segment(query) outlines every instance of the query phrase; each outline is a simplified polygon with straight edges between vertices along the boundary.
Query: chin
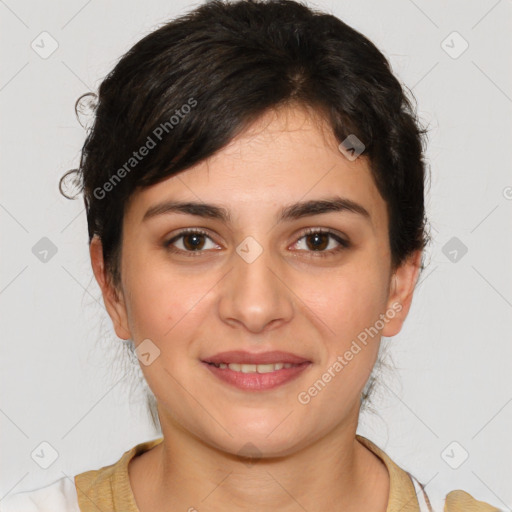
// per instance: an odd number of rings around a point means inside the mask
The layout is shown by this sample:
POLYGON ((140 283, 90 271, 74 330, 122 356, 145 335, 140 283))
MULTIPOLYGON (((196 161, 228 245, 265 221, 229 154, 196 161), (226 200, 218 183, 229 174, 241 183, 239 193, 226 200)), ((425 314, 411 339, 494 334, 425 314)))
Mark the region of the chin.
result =
POLYGON ((238 422, 232 421, 223 424, 226 430, 229 434, 222 430, 223 434, 221 438, 217 436, 209 441, 220 450, 242 457, 251 457, 255 458, 284 456, 294 452, 297 448, 300 434, 290 429, 290 425, 280 427, 279 424, 283 421, 283 417, 275 418, 271 417, 264 421, 247 422, 247 420, 238 422))

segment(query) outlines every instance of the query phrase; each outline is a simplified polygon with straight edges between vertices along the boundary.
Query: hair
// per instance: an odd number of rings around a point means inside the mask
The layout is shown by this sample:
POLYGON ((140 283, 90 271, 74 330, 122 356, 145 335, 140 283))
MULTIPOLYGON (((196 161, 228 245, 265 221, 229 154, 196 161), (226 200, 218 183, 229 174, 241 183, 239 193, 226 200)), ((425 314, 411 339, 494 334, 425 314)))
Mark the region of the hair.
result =
MULTIPOLYGON (((424 206, 425 164, 423 152, 425 130, 420 123, 405 89, 393 74, 389 62, 370 40, 335 16, 312 9, 294 0, 257 1, 243 0, 228 2, 213 0, 161 26, 144 37, 125 53, 100 84, 98 93, 83 94, 75 103, 75 113, 84 100, 91 101, 94 118, 81 151, 79 167, 68 171, 58 183, 61 194, 64 181, 72 173, 84 197, 90 242, 95 235, 101 239, 107 276, 117 289, 121 282, 120 270, 123 217, 128 203, 136 191, 157 183, 215 154, 269 110, 284 106, 303 106, 321 115, 327 122, 339 143, 354 135, 364 144, 363 156, 368 159, 373 179, 387 207, 392 271, 416 251, 422 250, 430 240, 424 206), (133 155, 139 150, 146 156, 133 155)), ((377 363, 361 397, 364 406, 374 387, 377 363)), ((156 427, 155 399, 149 392, 149 407, 156 427)))

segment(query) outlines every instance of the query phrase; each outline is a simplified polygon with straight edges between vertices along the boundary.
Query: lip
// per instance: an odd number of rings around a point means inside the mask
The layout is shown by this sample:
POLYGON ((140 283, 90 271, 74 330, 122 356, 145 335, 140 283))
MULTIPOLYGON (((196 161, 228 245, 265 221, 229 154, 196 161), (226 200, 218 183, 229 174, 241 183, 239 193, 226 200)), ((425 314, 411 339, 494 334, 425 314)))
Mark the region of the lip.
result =
MULTIPOLYGON (((297 378, 308 368, 313 364, 308 361, 298 363, 294 366, 266 373, 256 373, 258 372, 245 373, 227 368, 222 369, 212 364, 202 361, 201 363, 212 374, 222 382, 243 391, 262 391, 271 390, 283 385, 297 378)), ((272 355, 267 357, 274 357, 276 353, 269 353, 272 355)))
POLYGON ((213 363, 218 364, 223 363, 227 364, 231 363, 246 364, 264 364, 287 363, 296 364, 311 363, 311 361, 292 353, 281 351, 270 351, 257 353, 237 350, 239 351, 225 351, 203 359, 202 362, 207 363, 213 363))

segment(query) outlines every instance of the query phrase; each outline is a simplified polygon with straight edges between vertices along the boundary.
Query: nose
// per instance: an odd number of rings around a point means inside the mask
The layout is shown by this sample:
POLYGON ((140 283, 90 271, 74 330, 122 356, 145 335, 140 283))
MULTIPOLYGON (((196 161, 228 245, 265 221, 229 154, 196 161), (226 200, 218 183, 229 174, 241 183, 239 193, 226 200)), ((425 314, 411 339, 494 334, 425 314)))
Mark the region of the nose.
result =
POLYGON ((293 294, 287 282, 286 262, 280 263, 271 257, 270 250, 265 249, 254 261, 243 257, 238 253, 234 251, 232 258, 233 267, 221 282, 219 305, 219 315, 223 321, 233 327, 239 328, 243 327, 252 333, 261 333, 287 323, 293 318, 294 310, 292 298, 293 294))

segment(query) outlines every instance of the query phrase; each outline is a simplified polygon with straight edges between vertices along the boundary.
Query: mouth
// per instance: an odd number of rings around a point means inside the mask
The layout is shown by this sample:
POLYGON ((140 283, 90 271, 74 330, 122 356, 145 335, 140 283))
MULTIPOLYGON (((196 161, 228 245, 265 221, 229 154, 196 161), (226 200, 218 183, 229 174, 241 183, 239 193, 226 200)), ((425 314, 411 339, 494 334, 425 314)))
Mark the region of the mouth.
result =
POLYGON ((286 368, 290 368, 300 366, 300 364, 307 364, 307 362, 302 363, 298 364, 288 363, 278 362, 280 363, 260 364, 219 363, 218 364, 210 362, 209 364, 214 366, 220 369, 227 369, 247 374, 252 373, 258 373, 260 374, 269 373, 286 368))
POLYGON ((291 353, 277 351, 261 353, 252 353, 241 351, 233 351, 220 353, 201 361, 206 368, 218 379, 232 387, 248 391, 259 391, 270 390, 294 380, 312 365, 311 361, 291 353))
POLYGON ((260 353, 236 350, 238 351, 227 351, 216 354, 203 359, 203 362, 217 364, 242 364, 249 365, 253 364, 257 365, 276 364, 300 364, 306 362, 311 362, 308 359, 289 352, 279 351, 274 351, 260 352, 260 353))

